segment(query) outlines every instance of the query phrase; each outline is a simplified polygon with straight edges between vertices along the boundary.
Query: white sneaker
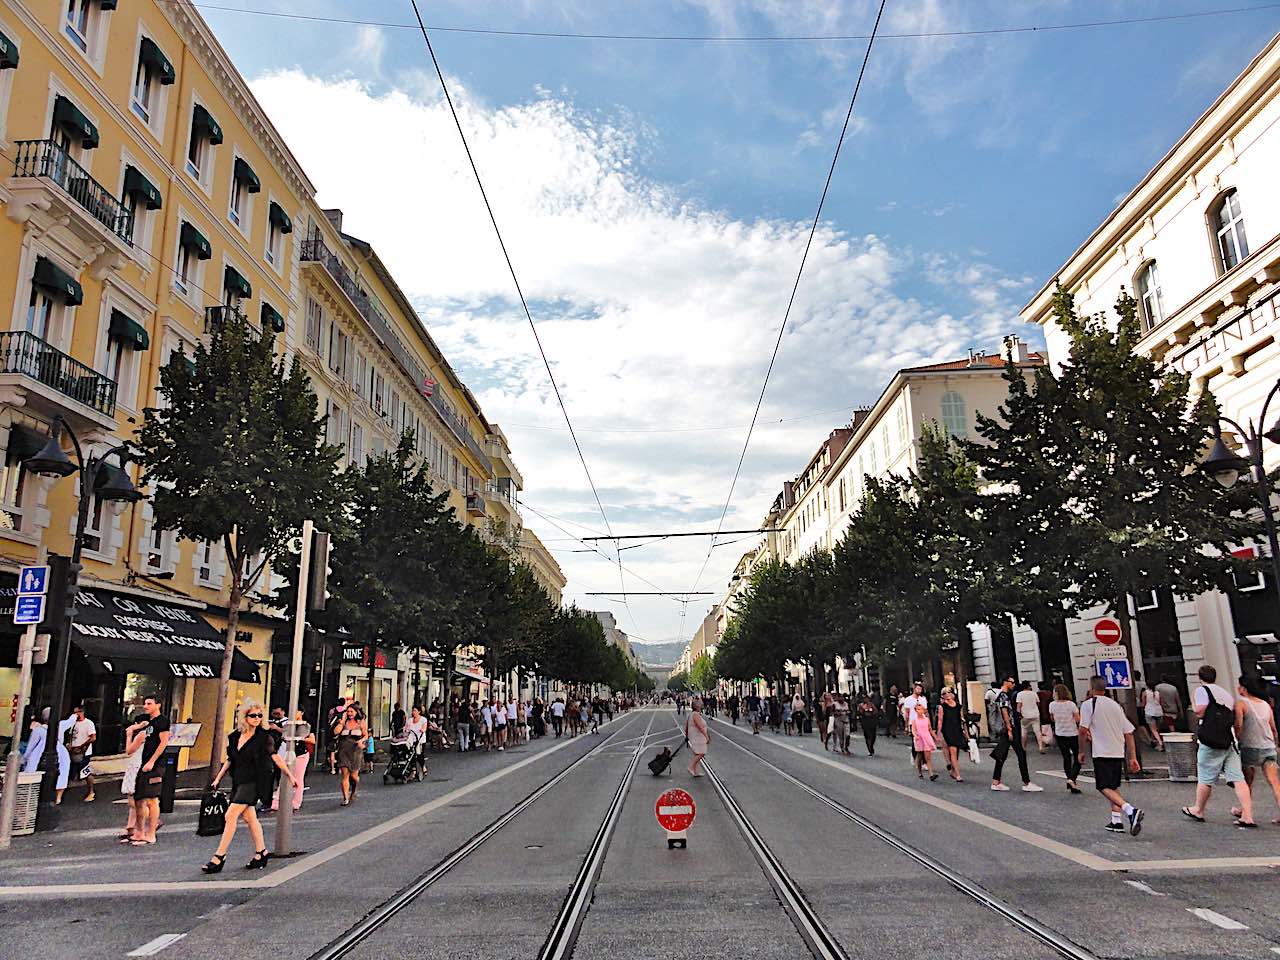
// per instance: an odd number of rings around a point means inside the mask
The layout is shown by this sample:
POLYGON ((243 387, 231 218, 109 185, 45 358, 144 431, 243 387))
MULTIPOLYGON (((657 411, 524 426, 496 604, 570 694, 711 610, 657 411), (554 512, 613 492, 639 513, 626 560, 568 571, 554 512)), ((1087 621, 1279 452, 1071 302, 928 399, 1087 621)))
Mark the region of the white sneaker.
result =
POLYGON ((1011 789, 1006 785, 1002 783, 993 783, 990 788, 992 791, 1003 792, 1007 792, 1011 789))
POLYGON ((1027 783, 1022 786, 1022 791, 1030 793, 1043 792, 1043 788, 1034 783, 1027 783))

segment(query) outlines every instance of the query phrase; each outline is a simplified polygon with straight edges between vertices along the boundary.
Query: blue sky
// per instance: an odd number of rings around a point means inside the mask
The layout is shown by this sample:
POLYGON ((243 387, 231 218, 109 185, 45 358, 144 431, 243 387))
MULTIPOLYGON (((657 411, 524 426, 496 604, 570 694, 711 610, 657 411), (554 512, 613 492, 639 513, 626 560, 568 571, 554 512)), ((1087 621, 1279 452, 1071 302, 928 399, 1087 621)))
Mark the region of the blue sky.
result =
MULTIPOLYGON (((434 32, 436 44, 615 532, 715 527, 864 47, 864 42, 700 43, 513 38, 434 32)), ((754 526, 779 488, 856 403, 869 401, 901 365, 962 356, 969 345, 994 349, 1001 334, 1020 331, 1015 312, 1280 27, 1280 6, 1255 12, 1155 23, 995 36, 877 40, 807 274, 728 522, 754 526)), ((204 14, 319 188, 320 202, 344 208, 348 230, 376 244, 456 365, 510 437, 531 504, 576 532, 603 525, 559 416, 439 94, 420 35, 413 30, 272 19, 204 8, 204 14)), ((548 32, 738 35, 867 33, 875 14, 872 0, 700 0, 629 3, 472 0, 423 4, 428 24, 548 32)), ((1223 0, 1135 0, 1124 2, 889 0, 881 30, 888 34, 1055 24, 1234 7, 1223 0)), ((628 570, 670 589, 692 589, 707 547, 697 540, 624 552, 628 570)), ((278 11, 413 23, 408 0, 219 0, 278 11)), ((617 587, 619 571, 593 555, 577 554, 556 527, 530 513, 525 518, 556 550, 576 592, 617 587)), ((661 598, 612 607, 625 629, 657 642, 680 630, 679 607, 661 598)), ((700 588, 720 590, 744 543, 716 550, 700 588)))

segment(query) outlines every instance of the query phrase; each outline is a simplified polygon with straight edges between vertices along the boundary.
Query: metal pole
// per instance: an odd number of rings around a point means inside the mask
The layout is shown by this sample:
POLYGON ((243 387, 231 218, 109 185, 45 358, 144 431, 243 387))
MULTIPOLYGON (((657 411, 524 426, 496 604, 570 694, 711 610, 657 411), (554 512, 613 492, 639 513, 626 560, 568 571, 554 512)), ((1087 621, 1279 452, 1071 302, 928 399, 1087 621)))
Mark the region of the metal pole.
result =
MULTIPOLYGON (((16 809, 16 798, 21 762, 21 755, 19 749, 22 731, 21 727, 30 697, 31 678, 38 624, 29 624, 24 634, 19 649, 19 680, 17 689, 11 745, 6 761, 3 791, 0 795, 0 850, 8 849, 11 843, 13 815, 16 809)), ((47 560, 47 548, 42 540, 37 552, 36 565, 44 565, 47 560)), ((48 734, 46 730, 46 750, 49 745, 48 734)))
MULTIPOLYGON (((296 600, 288 706, 286 724, 292 723, 298 711, 307 602, 310 558, 314 527, 313 521, 305 520, 302 529, 302 540, 296 600)), ((280 800, 275 833, 275 856, 286 856, 290 853, 292 813, 293 809, 293 785, 289 777, 282 777, 280 784, 280 800)), ((286 741, 292 748, 296 742, 286 741)), ((317 727, 319 719, 317 706, 317 727)))

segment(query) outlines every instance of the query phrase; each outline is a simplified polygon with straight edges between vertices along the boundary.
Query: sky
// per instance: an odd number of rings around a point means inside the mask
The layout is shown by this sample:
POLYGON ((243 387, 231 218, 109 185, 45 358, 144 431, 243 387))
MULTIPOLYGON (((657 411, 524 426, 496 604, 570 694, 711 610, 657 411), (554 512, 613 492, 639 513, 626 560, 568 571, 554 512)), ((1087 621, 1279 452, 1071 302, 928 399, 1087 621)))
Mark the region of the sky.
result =
MULTIPOLYGON (((491 421, 501 424, 525 481, 523 518, 547 543, 569 579, 565 601, 612 612, 634 640, 689 639, 752 539, 684 537, 591 553, 572 537, 717 529, 867 42, 863 39, 729 42, 515 37, 447 31, 444 27, 516 31, 706 37, 868 35, 879 0, 471 0, 422 3, 423 15, 605 515, 574 448, 407 0, 197 0, 202 12, 308 174, 323 206, 343 209, 345 230, 374 244, 491 421), (414 25, 413 29, 251 15, 217 6, 414 25), (662 596, 596 597, 625 589, 712 592, 686 603, 662 596)), ((1280 28, 1280 5, 1251 0, 888 0, 843 150, 722 529, 757 528, 774 496, 856 406, 872 402, 898 368, 995 349, 1009 332, 1043 343, 1016 318, 1020 308, 1280 28), (944 37, 901 36, 1182 14, 1245 6, 1259 9, 1162 22, 944 37)))

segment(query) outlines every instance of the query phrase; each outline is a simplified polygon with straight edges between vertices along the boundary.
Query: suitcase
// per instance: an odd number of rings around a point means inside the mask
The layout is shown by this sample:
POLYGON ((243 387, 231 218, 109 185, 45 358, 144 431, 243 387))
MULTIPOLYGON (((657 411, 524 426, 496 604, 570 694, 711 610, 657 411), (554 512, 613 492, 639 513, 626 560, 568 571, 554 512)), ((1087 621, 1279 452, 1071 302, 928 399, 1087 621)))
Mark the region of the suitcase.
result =
POLYGON ((648 764, 648 768, 655 777, 660 775, 668 769, 675 756, 679 753, 684 744, 680 743, 674 752, 665 746, 648 764))
POLYGON ((218 790, 207 789, 202 796, 197 828, 197 835, 203 837, 220 836, 225 828, 225 816, 229 806, 227 794, 218 790))

